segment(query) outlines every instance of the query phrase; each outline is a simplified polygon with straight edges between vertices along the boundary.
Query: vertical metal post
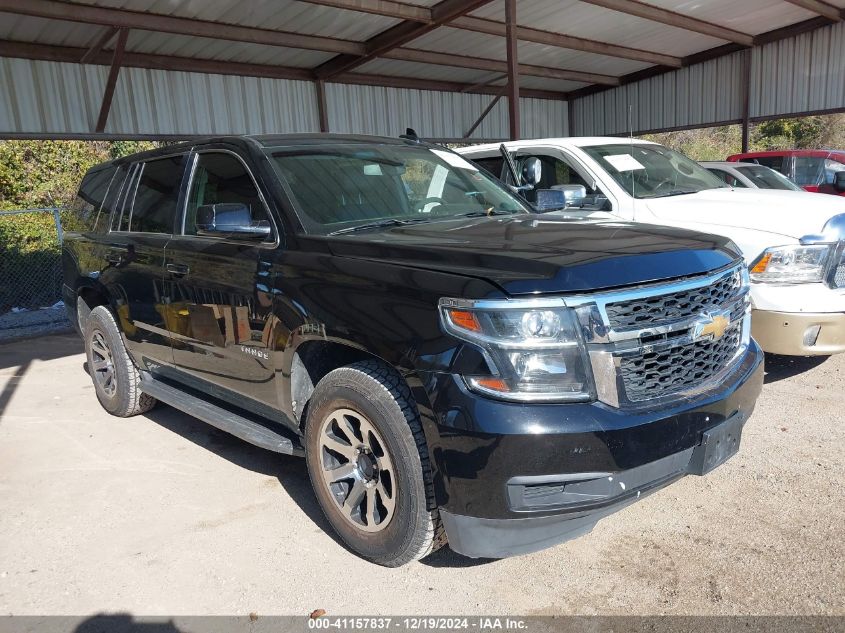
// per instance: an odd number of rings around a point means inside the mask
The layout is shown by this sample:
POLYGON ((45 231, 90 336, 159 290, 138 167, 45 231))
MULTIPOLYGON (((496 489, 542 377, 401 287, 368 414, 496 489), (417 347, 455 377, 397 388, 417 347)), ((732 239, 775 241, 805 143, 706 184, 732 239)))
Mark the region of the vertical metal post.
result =
POLYGON ((319 78, 315 83, 320 128, 320 132, 325 133, 329 132, 329 127, 327 109, 327 104, 325 92, 325 81, 319 78))
POLYGON ((508 83, 507 91, 509 111, 509 136, 511 140, 518 140, 520 135, 519 104, 519 76, 517 42, 516 0, 505 0, 506 37, 508 83))
POLYGON ((63 242, 63 232, 61 224, 60 212, 58 208, 53 208, 52 211, 56 228, 58 241, 59 245, 61 246, 63 242))
POLYGON ((745 52, 742 63, 742 147, 741 151, 744 153, 749 151, 750 121, 751 60, 752 52, 752 48, 745 52))

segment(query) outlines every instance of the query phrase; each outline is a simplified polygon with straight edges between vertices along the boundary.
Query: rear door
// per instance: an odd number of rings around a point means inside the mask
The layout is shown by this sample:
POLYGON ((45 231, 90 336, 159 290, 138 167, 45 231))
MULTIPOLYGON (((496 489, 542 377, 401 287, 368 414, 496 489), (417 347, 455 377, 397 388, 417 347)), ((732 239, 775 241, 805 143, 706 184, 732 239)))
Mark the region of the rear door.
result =
POLYGON ((111 226, 104 255, 107 264, 100 274, 100 280, 108 290, 129 350, 138 363, 148 368, 172 362, 171 345, 166 323, 162 287, 165 246, 171 238, 175 225, 186 158, 186 154, 175 154, 131 164, 113 202, 114 208, 111 226))
POLYGON ((169 326, 173 339, 173 355, 177 378, 199 389, 270 417, 277 417, 278 403, 274 380, 273 347, 273 254, 279 242, 279 234, 266 202, 246 161, 232 150, 210 149, 196 152, 191 159, 191 175, 188 183, 183 222, 165 250, 165 278, 169 326), (209 205, 244 205, 249 208, 254 222, 269 221, 273 228, 269 239, 260 241, 198 235, 197 222, 209 205))

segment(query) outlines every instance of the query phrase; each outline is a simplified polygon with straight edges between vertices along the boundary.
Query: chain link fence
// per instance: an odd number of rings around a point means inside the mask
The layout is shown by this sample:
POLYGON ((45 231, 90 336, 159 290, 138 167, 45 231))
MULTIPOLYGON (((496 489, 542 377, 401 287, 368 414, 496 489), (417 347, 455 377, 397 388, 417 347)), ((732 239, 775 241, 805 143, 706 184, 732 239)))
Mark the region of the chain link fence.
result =
POLYGON ((7 211, 0 211, 0 341, 26 336, 70 329, 71 325, 66 316, 61 295, 62 280, 61 249, 62 238, 61 211, 58 207, 7 211))

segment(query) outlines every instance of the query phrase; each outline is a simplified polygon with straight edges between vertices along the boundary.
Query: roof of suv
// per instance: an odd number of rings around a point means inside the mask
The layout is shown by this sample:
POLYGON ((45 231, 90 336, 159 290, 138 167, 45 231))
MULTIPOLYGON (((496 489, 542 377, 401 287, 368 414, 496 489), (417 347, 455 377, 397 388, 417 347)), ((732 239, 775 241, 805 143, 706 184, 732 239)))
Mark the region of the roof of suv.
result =
POLYGON ((733 162, 739 161, 745 158, 768 157, 791 156, 816 157, 837 157, 840 161, 845 155, 845 150, 823 149, 795 149, 793 150, 774 150, 742 153, 734 154, 728 157, 727 160, 733 162))
MULTIPOLYGON (((631 139, 627 137, 558 137, 556 138, 528 139, 517 141, 507 141, 503 143, 509 148, 519 148, 528 146, 547 145, 559 145, 564 146, 587 147, 597 145, 628 145, 632 143, 641 144, 657 144, 643 139, 631 139)), ((502 143, 489 143, 463 148, 456 149, 457 153, 466 153, 480 151, 498 150, 502 143)))
MULTIPOLYGON (((169 154, 175 151, 184 151, 197 146, 216 143, 225 143, 245 145, 249 144, 256 145, 262 148, 274 147, 319 145, 326 144, 364 144, 417 145, 414 141, 406 139, 380 136, 311 133, 307 134, 242 135, 213 136, 194 138, 186 141, 133 154, 102 163, 99 167, 111 164, 148 158, 169 154)), ((422 144, 426 145, 425 140, 421 139, 422 144)))

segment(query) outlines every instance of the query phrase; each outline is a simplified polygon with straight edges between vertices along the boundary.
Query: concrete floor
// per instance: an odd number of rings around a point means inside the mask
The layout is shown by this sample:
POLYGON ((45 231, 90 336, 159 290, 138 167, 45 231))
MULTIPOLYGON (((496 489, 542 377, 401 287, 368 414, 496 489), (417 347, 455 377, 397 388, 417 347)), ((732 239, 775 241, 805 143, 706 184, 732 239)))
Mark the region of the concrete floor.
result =
POLYGON ((74 335, 63 335, 0 345, 0 614, 89 614, 120 611, 138 615, 257 614, 306 614, 319 607, 332 614, 845 614, 845 355, 824 360, 772 359, 764 393, 745 431, 740 454, 707 477, 689 477, 607 519, 586 537, 531 556, 497 561, 472 561, 445 549, 426 560, 392 571, 359 560, 336 542, 313 498, 303 460, 281 456, 242 443, 166 406, 134 419, 113 419, 100 408, 83 365, 82 345, 74 335))

